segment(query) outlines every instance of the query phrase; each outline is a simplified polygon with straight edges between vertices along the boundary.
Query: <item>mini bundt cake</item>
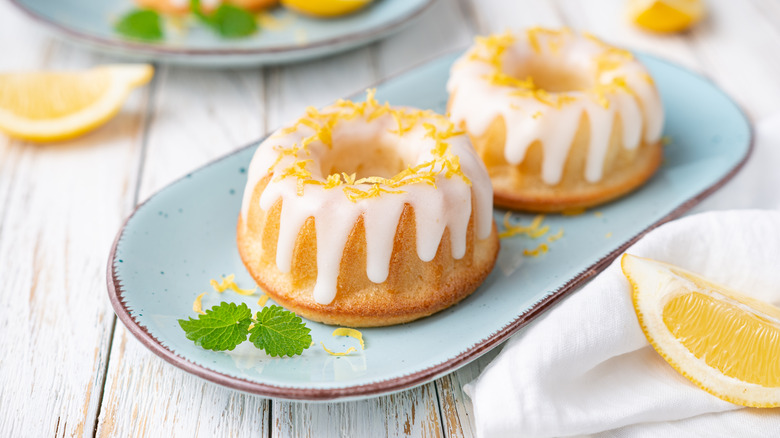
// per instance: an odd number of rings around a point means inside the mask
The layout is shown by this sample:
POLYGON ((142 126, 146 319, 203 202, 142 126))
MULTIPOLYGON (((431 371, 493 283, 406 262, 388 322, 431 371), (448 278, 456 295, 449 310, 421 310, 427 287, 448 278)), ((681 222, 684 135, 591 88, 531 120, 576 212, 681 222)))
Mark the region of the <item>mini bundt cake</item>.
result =
POLYGON ((253 277, 276 302, 306 318, 330 324, 357 326, 382 326, 412 321, 451 306, 472 293, 492 270, 500 246, 492 215, 492 190, 487 173, 466 136, 444 117, 428 111, 380 105, 370 92, 365 102, 340 101, 321 110, 309 108, 304 116, 291 126, 279 130, 261 143, 251 162, 237 233, 240 256, 253 277))
POLYGON ((631 191, 651 177, 661 162, 662 148, 660 141, 664 115, 659 95, 647 70, 630 52, 610 46, 589 35, 579 35, 566 30, 533 28, 524 32, 478 37, 475 44, 452 67, 448 87, 451 118, 460 128, 466 130, 489 172, 497 205, 522 210, 552 212, 578 209, 606 202, 631 191))

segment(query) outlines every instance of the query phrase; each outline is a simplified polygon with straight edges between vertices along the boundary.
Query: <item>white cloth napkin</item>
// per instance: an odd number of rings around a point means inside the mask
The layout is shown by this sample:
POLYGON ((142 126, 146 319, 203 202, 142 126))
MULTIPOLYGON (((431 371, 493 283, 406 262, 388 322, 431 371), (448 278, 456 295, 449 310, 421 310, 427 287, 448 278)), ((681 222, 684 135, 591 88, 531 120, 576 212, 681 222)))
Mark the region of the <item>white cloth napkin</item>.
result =
MULTIPOLYGON (((657 437, 698 436, 747 437, 780 436, 780 409, 747 409, 721 400, 699 389, 669 366, 649 345, 639 326, 631 303, 630 289, 617 260, 593 280, 508 341, 501 352, 476 380, 464 388, 474 404, 476 431, 480 437, 552 437, 591 434, 607 437, 657 437)), ((762 300, 780 305, 780 212, 769 210, 703 212, 672 222, 653 231, 626 252, 675 264, 762 300)), ((755 151, 745 167, 731 182, 698 207, 696 211, 735 208, 780 209, 780 117, 779 113, 758 125, 755 151)))

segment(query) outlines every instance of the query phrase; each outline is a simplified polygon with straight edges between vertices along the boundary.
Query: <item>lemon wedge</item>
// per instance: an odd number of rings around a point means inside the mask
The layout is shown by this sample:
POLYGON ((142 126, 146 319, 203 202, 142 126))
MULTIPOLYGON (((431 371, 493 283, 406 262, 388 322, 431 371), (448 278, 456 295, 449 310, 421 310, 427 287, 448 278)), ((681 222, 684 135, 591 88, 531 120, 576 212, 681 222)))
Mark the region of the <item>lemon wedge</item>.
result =
POLYGON ((700 21, 704 13, 704 5, 702 0, 630 0, 628 5, 629 15, 632 21, 641 28, 655 32, 670 33, 683 31, 700 21))
POLYGON ((651 345, 674 368, 699 387, 724 400, 740 405, 756 407, 780 407, 780 309, 711 282, 693 273, 671 265, 626 254, 621 261, 623 271, 633 288, 633 302, 640 325, 651 345))
POLYGON ((132 89, 148 82, 154 74, 151 65, 129 64, 125 65, 108 65, 81 72, 54 72, 8 73, 0 74, 0 130, 13 137, 39 142, 57 141, 72 138, 94 129, 106 122, 118 112, 132 89))
POLYGON ((322 18, 334 17, 351 13, 363 8, 369 4, 372 0, 281 0, 282 5, 288 8, 304 14, 322 18))

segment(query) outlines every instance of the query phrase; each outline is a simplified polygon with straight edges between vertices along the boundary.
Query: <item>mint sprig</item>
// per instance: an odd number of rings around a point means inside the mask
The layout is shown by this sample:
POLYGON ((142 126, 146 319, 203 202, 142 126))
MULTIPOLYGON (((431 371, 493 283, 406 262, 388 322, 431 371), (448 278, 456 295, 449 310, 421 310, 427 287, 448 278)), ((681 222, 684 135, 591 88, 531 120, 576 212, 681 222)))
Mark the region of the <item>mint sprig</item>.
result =
POLYGON ((232 350, 239 344, 246 340, 251 322, 251 311, 244 303, 240 304, 222 302, 218 305, 206 310, 205 314, 199 315, 197 320, 192 318, 188 320, 178 320, 180 326, 186 333, 186 337, 205 349, 216 351, 232 350))
POLYGON ((162 20, 158 12, 151 10, 137 9, 131 11, 120 18, 115 25, 115 30, 120 34, 129 38, 139 40, 152 42, 161 41, 164 37, 162 20))
POLYGON ((205 349, 216 351, 232 350, 248 338, 256 347, 263 350, 272 357, 299 355, 311 345, 310 329, 306 327, 301 318, 279 306, 264 307, 254 320, 251 311, 245 303, 239 304, 223 302, 207 310, 196 319, 191 318, 178 320, 179 325, 185 331, 186 337, 205 349))
POLYGON ((223 2, 213 13, 207 15, 202 10, 200 4, 200 0, 191 0, 191 10, 201 21, 221 36, 227 38, 236 38, 248 36, 256 32, 258 28, 255 16, 247 10, 223 2))
POLYGON ((281 307, 273 305, 269 307, 264 307, 257 315, 256 321, 250 331, 250 340, 257 348, 265 350, 270 356, 292 356, 300 354, 311 345, 312 339, 310 333, 310 329, 306 327, 301 318, 281 307))

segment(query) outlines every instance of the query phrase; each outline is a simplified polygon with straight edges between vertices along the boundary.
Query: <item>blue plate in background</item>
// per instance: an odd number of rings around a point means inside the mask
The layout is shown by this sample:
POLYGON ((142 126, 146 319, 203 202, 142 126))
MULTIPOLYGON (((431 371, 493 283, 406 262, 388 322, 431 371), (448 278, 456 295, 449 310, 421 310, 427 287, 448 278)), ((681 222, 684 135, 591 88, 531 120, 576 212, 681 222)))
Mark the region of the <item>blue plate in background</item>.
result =
POLYGON ((112 27, 118 18, 136 6, 133 0, 11 0, 21 9, 53 30, 95 49, 114 55, 139 60, 217 67, 287 63, 325 56, 370 43, 398 30, 433 4, 434 0, 376 0, 363 10, 350 15, 327 19, 310 18, 279 7, 272 9, 271 14, 278 21, 278 26, 267 26, 248 38, 230 39, 220 38, 204 26, 196 24, 187 27, 186 31, 175 32, 176 26, 167 26, 166 39, 159 43, 147 43, 131 41, 117 34, 112 27))
MULTIPOLYGON (((535 248, 539 242, 523 237, 504 239, 495 269, 476 292, 456 306, 416 322, 391 327, 363 329, 367 349, 344 357, 331 357, 318 345, 321 341, 334 350, 344 351, 354 340, 330 336, 334 327, 308 321, 316 345, 295 358, 272 358, 246 343, 232 352, 214 352, 201 349, 187 339, 176 320, 193 315, 192 302, 199 293, 210 290, 209 279, 233 273, 242 288, 255 284, 243 266, 235 245, 235 228, 248 166, 257 143, 199 169, 167 187, 138 207, 119 233, 109 258, 108 281, 109 296, 120 320, 146 346, 167 361, 191 373, 229 387, 274 398, 306 400, 346 400, 381 395, 423 384, 469 363, 503 341, 603 268, 647 231, 683 213, 728 180, 744 162, 751 149, 751 126, 742 112, 721 90, 705 79, 685 69, 650 56, 638 55, 650 70, 660 90, 666 113, 665 135, 671 138, 661 169, 644 187, 621 199, 577 216, 548 216, 545 220, 553 233, 564 228, 564 237, 550 244, 549 252, 537 258, 523 256, 523 250, 535 248)), ((444 56, 377 86, 377 99, 444 112, 447 98, 445 86, 451 64, 458 55, 444 56)), ((228 293, 221 295, 211 293, 203 299, 206 308, 225 300, 246 303, 257 312, 257 298, 228 293)), ((533 216, 514 213, 511 220, 529 222, 533 216)), ((495 211, 500 225, 505 211, 495 211)))

